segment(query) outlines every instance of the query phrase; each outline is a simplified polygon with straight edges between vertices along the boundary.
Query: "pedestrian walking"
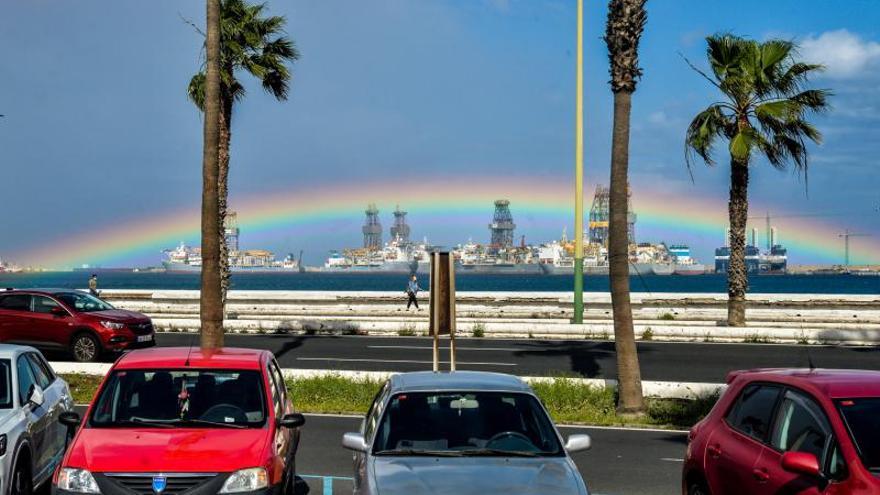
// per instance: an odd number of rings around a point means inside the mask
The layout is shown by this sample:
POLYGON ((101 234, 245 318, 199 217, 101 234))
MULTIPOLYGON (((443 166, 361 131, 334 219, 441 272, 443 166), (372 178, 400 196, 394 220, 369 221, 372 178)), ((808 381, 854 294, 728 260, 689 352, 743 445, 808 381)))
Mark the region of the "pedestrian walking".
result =
POLYGON ((94 297, 99 297, 98 286, 98 279, 97 274, 92 274, 88 282, 89 291, 94 297))
POLYGON ((417 300, 417 293, 421 290, 418 284, 417 276, 413 274, 407 285, 406 292, 408 296, 408 300, 406 310, 409 311, 411 305, 415 305, 416 311, 420 310, 417 300))

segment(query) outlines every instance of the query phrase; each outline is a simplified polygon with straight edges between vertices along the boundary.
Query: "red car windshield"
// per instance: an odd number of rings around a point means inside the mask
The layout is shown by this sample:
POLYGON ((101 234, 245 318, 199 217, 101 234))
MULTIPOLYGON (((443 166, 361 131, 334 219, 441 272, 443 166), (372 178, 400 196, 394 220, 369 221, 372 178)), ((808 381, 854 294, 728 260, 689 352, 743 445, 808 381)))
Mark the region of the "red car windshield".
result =
POLYGON ((96 402, 89 424, 95 427, 136 427, 159 428, 190 427, 223 427, 232 428, 261 427, 266 421, 266 410, 262 376, 258 371, 244 370, 200 370, 194 369, 178 370, 159 369, 155 370, 132 370, 116 371, 109 377, 96 402))
POLYGON ((7 359, 0 359, 0 409, 7 409, 12 407, 12 393, 11 380, 10 361, 7 359))
POLYGON ((76 292, 55 293, 54 296, 63 302, 70 308, 77 312, 88 312, 105 311, 115 309, 113 306, 95 297, 88 294, 76 292))
POLYGON ((865 467, 874 473, 880 472, 880 419, 880 398, 859 398, 842 400, 838 401, 838 407, 849 430, 852 439, 858 450, 865 467))

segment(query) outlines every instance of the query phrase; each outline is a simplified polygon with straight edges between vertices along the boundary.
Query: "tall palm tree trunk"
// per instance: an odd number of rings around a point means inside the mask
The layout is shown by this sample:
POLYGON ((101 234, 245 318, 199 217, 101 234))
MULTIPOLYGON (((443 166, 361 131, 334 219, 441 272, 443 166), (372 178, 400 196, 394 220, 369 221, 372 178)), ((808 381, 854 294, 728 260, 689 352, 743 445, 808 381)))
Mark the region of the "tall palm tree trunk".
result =
POLYGON ((628 157, 631 107, 631 93, 626 91, 614 92, 614 110, 609 207, 609 267, 619 387, 618 412, 625 414, 640 414, 644 412, 640 371, 634 334, 629 287, 628 187, 628 157))
POLYGON ((206 52, 207 56, 205 90, 205 110, 203 144, 203 180, 201 226, 201 246, 202 262, 200 299, 201 341, 201 348, 207 350, 223 347, 223 317, 220 270, 220 235, 222 231, 221 221, 218 214, 219 199, 218 182, 218 159, 220 128, 220 0, 206 0, 207 33, 206 38, 206 52))
POLYGON ((229 260, 229 247, 226 240, 225 230, 228 210, 228 183, 230 156, 231 128, 231 120, 233 101, 232 96, 226 91, 221 91, 221 100, 220 125, 218 151, 219 162, 218 171, 218 213, 222 228, 219 233, 221 250, 220 259, 221 299, 224 310, 231 279, 229 260))
POLYGON ((731 179, 729 203, 730 251, 728 270, 728 326, 740 327, 745 325, 745 295, 747 290, 748 280, 747 269, 745 261, 746 229, 748 214, 748 203, 747 194, 749 178, 748 161, 731 159, 731 179))

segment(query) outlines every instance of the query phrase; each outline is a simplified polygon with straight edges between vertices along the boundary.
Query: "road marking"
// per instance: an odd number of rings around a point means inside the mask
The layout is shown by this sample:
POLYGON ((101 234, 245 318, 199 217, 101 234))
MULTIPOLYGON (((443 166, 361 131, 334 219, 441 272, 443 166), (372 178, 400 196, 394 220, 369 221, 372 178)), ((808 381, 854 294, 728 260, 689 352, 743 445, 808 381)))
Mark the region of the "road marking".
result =
MULTIPOLYGON (((415 364, 432 364, 434 361, 420 360, 402 360, 354 358, 315 357, 297 357, 297 361, 325 361, 348 362, 390 363, 415 364)), ((501 366, 516 367, 517 363, 485 362, 469 362, 456 360, 457 365, 492 366, 501 366)), ((449 361, 440 361, 441 364, 449 364, 449 361)))
MULTIPOLYGON (((461 347, 456 347, 457 351, 486 351, 509 352, 531 351, 529 349, 517 348, 483 348, 461 347)), ((368 345, 367 348, 376 349, 396 349, 419 350, 431 350, 432 346, 417 346, 395 345, 368 345)), ((449 350, 450 346, 443 346, 441 350, 449 350)))
POLYGON ((297 475, 301 478, 320 479, 322 482, 322 495, 332 495, 333 491, 333 482, 337 480, 342 481, 353 481, 353 478, 349 477, 330 476, 312 475, 297 475))
POLYGON ((659 459, 662 461, 671 462, 683 462, 684 460, 685 459, 675 458, 668 458, 664 457, 659 459))

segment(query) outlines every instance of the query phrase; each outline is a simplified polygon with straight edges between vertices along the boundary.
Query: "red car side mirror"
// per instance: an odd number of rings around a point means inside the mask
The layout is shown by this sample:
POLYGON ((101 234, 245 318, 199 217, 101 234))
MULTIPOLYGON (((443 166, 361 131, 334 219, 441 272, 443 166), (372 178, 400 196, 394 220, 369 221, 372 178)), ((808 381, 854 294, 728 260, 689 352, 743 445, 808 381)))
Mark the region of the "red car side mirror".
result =
POLYGON ((820 470, 817 457, 811 453, 790 451, 784 453, 781 460, 781 464, 784 470, 794 473, 814 477, 821 477, 820 470))
POLYGON ((50 313, 56 317, 64 317, 68 316, 68 315, 67 311, 63 308, 59 306, 55 306, 50 309, 50 313))

